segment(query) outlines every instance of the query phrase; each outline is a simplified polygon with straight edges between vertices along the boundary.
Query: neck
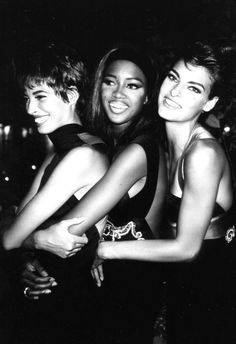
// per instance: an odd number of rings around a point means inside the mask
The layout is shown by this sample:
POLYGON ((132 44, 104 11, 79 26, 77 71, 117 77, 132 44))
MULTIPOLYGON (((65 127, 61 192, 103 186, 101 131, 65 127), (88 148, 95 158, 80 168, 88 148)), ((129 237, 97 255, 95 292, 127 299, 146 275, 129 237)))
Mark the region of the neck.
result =
POLYGON ((80 118, 78 114, 74 113, 73 117, 70 123, 67 124, 70 124, 72 123, 82 125, 81 119, 80 118))
POLYGON ((186 145, 190 138, 193 131, 197 124, 192 122, 166 122, 165 127, 166 125, 166 130, 170 153, 174 154, 174 156, 179 157, 182 153, 186 145))

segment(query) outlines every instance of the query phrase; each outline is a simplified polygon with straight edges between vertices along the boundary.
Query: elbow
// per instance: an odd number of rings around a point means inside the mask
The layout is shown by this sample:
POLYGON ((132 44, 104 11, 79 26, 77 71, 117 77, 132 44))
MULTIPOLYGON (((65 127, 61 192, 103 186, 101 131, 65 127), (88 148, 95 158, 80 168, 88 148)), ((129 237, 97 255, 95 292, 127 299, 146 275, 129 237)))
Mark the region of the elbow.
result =
POLYGON ((178 246, 177 255, 177 261, 182 262, 190 262, 194 261, 197 257, 199 253, 200 249, 201 248, 197 245, 193 246, 187 245, 180 245, 178 246))
POLYGON ((197 257, 199 253, 199 249, 195 248, 191 248, 189 249, 184 249, 183 252, 181 259, 182 262, 190 262, 194 261, 197 257))
POLYGON ((17 245, 16 242, 15 242, 8 237, 7 233, 4 233, 2 236, 2 246, 5 251, 9 251, 13 249, 19 248, 20 246, 21 245, 17 245))
POLYGON ((187 253, 189 254, 185 254, 182 258, 182 261, 185 262, 191 262, 195 260, 197 256, 198 255, 191 252, 187 253))

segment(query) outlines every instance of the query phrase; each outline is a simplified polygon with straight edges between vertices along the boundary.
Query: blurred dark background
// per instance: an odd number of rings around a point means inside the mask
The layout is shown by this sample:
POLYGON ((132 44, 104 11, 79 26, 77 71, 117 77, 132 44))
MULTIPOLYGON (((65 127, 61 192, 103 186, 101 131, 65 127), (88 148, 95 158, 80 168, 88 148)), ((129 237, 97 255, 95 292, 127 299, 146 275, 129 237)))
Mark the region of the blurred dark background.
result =
MULTIPOLYGON (((135 0, 93 0, 0 0, 0 159, 0 220, 2 215, 10 206, 18 204, 30 185, 34 176, 44 157, 46 150, 46 144, 43 137, 38 135, 32 123, 20 103, 17 94, 13 77, 15 57, 22 51, 27 51, 28 47, 42 44, 46 42, 65 42, 77 48, 91 73, 100 58, 108 48, 118 42, 132 42, 140 44, 151 51, 160 64, 163 46, 176 45, 193 39, 210 38, 220 38, 235 41, 236 25, 236 0, 135 0)), ((11 343, 11 335, 14 331, 14 321, 15 309, 9 281, 6 276, 4 261, 0 260, 0 340, 1 344, 11 343)), ((223 124, 224 141, 231 159, 233 170, 236 171, 236 94, 235 94, 233 111, 223 124)), ((219 134, 219 124, 213 118, 209 123, 213 131, 219 134)))
MULTIPOLYGON (((45 147, 43 143, 23 109, 19 104, 13 76, 14 57, 32 45, 39 45, 45 42, 52 42, 61 41, 72 45, 79 51, 91 72, 104 52, 114 44, 121 41, 135 42, 151 49, 154 55, 158 55, 163 45, 174 44, 204 37, 214 38, 218 37, 235 40, 236 16, 236 0, 158 0, 154 1, 146 0, 135 1, 131 0, 102 0, 98 1, 86 0, 0 0, 0 44, 1 48, 0 61, 0 201, 0 209, 4 209, 12 204, 17 204, 26 191, 45 154, 45 147)), ((227 135, 232 149, 235 144, 235 123, 231 118, 230 131, 227 135)))

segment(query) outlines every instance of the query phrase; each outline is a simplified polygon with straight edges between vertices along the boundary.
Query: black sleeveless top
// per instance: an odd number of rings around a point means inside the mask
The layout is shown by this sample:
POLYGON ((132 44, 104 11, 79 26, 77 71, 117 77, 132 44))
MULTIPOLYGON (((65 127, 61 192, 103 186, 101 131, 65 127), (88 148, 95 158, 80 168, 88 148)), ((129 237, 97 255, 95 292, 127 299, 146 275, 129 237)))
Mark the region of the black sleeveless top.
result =
MULTIPOLYGON (((88 244, 77 254, 71 258, 63 259, 49 252, 41 250, 36 250, 35 254, 47 271, 60 282, 66 283, 73 278, 73 275, 81 269, 85 270, 89 273, 94 258, 99 238, 98 232, 95 226, 87 230, 86 234, 89 240, 88 244)), ((48 136, 49 137, 55 148, 56 153, 52 160, 46 168, 40 184, 39 191, 50 177, 56 167, 69 151, 76 147, 80 147, 86 143, 81 140, 78 134, 86 132, 84 128, 77 124, 69 124, 59 128, 48 136)), ((46 228, 62 219, 64 215, 68 213, 75 205, 79 203, 79 200, 73 195, 49 218, 37 229, 42 229, 46 228)), ((98 140, 93 146, 100 150, 105 151, 105 144, 98 140)), ((78 161, 78 164, 83 162, 78 161)))
MULTIPOLYGON (((108 224, 103 234, 104 240, 114 240, 114 237, 111 226, 119 227, 127 225, 132 220, 135 224, 136 228, 139 232, 141 236, 139 238, 144 239, 153 238, 153 235, 145 219, 152 204, 155 194, 158 175, 159 163, 159 141, 153 136, 143 134, 134 139, 131 143, 139 144, 144 150, 147 158, 147 172, 146 181, 144 186, 139 193, 132 197, 130 197, 128 193, 124 195, 122 199, 118 203, 111 211, 108 218, 108 224), (110 221, 111 225, 108 225, 110 221)), ((122 240, 137 239, 137 235, 132 235, 132 228, 128 229, 128 232, 121 229, 120 235, 116 236, 116 240, 120 239, 122 240)))

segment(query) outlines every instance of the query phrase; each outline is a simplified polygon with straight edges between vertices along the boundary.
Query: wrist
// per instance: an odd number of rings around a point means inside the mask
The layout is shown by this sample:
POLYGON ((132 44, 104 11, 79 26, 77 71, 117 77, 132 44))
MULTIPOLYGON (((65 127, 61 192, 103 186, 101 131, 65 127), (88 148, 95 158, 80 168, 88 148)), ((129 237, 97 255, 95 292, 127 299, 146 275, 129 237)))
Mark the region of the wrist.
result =
POLYGON ((39 230, 40 231, 36 231, 33 235, 33 245, 35 249, 43 249, 43 233, 44 235, 43 231, 39 230))
POLYGON ((116 244, 115 242, 101 242, 98 247, 97 253, 99 257, 100 258, 104 260, 110 259, 114 259, 116 258, 114 253, 114 249, 116 244))

